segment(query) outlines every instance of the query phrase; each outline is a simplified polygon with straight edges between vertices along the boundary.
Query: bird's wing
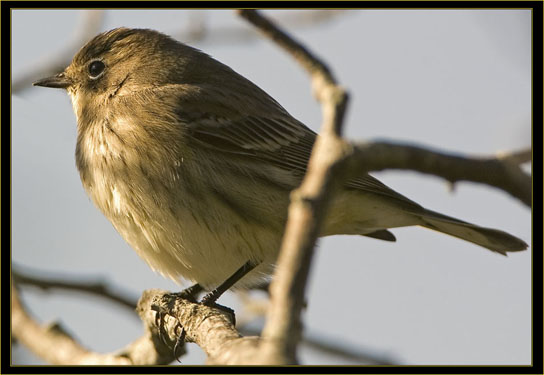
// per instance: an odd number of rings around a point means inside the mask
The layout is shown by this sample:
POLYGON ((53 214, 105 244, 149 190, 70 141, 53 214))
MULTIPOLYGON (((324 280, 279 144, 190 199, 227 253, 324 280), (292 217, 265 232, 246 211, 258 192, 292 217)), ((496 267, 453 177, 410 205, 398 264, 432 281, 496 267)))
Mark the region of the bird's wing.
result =
MULTIPOLYGON (((271 99, 270 105, 276 105, 272 110, 260 110, 258 101, 254 107, 249 108, 241 102, 239 109, 234 111, 230 108, 226 108, 218 102, 214 103, 222 96, 214 95, 208 95, 209 90, 201 90, 199 94, 181 98, 184 101, 191 100, 191 106, 186 102, 180 104, 179 108, 195 108, 198 102, 207 104, 207 108, 214 108, 213 114, 202 107, 193 112, 183 111, 178 112, 181 121, 188 125, 191 141, 219 153, 224 153, 232 155, 242 155, 266 162, 288 171, 301 179, 306 171, 307 165, 316 136, 313 131, 287 113, 281 106, 271 99), (203 99, 200 95, 207 95, 203 99)), ((406 208, 410 208, 416 212, 422 210, 421 206, 391 189, 372 176, 365 174, 347 182, 346 187, 392 199, 406 208)))

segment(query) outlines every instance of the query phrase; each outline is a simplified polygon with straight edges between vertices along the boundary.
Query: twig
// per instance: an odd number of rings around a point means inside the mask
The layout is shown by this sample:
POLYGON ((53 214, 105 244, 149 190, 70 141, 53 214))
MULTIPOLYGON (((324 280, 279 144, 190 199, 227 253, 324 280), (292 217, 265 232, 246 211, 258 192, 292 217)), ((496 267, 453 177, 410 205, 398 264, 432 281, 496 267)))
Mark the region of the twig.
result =
POLYGON ((515 152, 498 152, 496 158, 504 162, 511 163, 515 165, 519 166, 525 163, 532 161, 532 148, 522 150, 515 152))
MULTIPOLYGON (((258 40, 258 34, 253 32, 248 32, 248 29, 240 26, 226 27, 217 26, 209 27, 204 18, 205 12, 192 14, 187 23, 187 27, 181 32, 172 35, 185 43, 194 43, 223 44, 228 43, 232 44, 239 43, 246 43, 258 40)), ((278 24, 291 29, 298 29, 318 26, 334 20, 341 16, 351 14, 346 10, 311 10, 313 11, 293 12, 284 12, 272 16, 278 24)))
MULTIPOLYGON (((28 285, 37 287, 43 290, 54 289, 61 289, 87 293, 100 296, 115 302, 133 311, 136 306, 136 299, 127 297, 127 293, 118 293, 113 291, 105 282, 85 280, 87 281, 63 278, 48 278, 34 276, 30 276, 29 272, 24 273, 19 270, 19 267, 13 266, 12 269, 12 276, 15 282, 19 285, 28 285)), ((31 274, 38 274, 34 270, 31 274)))
POLYGON ((452 183, 463 180, 486 184, 500 189, 521 200, 524 204, 530 207, 532 196, 531 176, 526 174, 520 167, 521 164, 531 160, 531 149, 495 157, 479 158, 472 158, 452 155, 441 152, 433 151, 425 148, 385 142, 355 144, 354 153, 350 161, 350 176, 359 176, 363 172, 387 169, 405 169, 412 170, 441 177, 452 183))
POLYGON ((354 343, 350 344, 346 343, 334 342, 331 338, 320 335, 313 334, 309 334, 302 338, 302 343, 308 347, 318 351, 356 362, 362 365, 396 366, 401 365, 389 355, 385 354, 379 354, 358 348, 357 349, 354 343))
MULTIPOLYGON (((355 362, 361 365, 395 366, 401 365, 391 356, 386 354, 378 354, 358 348, 354 348, 355 345, 337 342, 330 338, 322 335, 310 334, 304 334, 301 339, 300 344, 317 351, 343 359, 355 362)), ((251 328, 245 325, 238 325, 237 327, 239 332, 245 335, 249 335, 256 336, 260 334, 260 330, 251 328)))

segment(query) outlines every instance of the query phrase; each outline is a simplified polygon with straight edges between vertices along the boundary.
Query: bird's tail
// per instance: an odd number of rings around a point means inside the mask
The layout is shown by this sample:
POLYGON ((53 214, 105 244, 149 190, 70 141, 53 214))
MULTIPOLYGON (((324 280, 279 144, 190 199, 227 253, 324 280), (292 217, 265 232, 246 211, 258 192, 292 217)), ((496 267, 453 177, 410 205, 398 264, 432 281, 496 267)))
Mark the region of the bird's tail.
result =
POLYGON ((425 212, 421 217, 423 221, 422 226, 447 234, 451 235, 476 244, 498 253, 504 255, 508 252, 519 251, 525 250, 528 246, 524 241, 503 231, 482 227, 453 218, 430 210, 425 210, 425 212))

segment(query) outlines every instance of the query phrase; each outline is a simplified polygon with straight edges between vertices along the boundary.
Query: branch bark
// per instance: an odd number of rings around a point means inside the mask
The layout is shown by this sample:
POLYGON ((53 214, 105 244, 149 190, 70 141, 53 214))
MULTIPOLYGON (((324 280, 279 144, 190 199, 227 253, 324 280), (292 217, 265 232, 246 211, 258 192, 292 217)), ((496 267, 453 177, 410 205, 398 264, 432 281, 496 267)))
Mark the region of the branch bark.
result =
POLYGON ((207 364, 235 365, 252 364, 260 341, 260 337, 242 337, 235 328, 231 315, 219 308, 214 308, 191 302, 187 300, 178 298, 166 291, 156 289, 152 289, 144 292, 138 304, 137 311, 146 326, 154 338, 158 338, 160 329, 168 347, 173 348, 181 333, 181 327, 183 327, 186 341, 196 343, 208 355, 207 364), (157 316, 157 312, 164 313, 162 325, 157 316))

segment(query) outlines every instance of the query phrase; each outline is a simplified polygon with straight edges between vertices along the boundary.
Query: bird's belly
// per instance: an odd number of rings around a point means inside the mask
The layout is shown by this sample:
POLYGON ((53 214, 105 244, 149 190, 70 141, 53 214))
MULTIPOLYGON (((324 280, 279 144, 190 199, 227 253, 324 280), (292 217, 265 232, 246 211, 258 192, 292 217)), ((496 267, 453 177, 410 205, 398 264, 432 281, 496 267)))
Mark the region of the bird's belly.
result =
POLYGON ((99 194, 108 197, 108 202, 94 200, 121 235, 149 265, 154 270, 178 282, 184 279, 198 283, 207 288, 214 288, 223 282, 240 267, 249 260, 261 265, 237 283, 238 287, 254 284, 271 272, 281 242, 281 231, 278 226, 256 221, 242 208, 234 206, 232 202, 225 202, 221 195, 205 194, 194 195, 194 191, 180 189, 175 196, 183 197, 174 201, 166 199, 160 189, 155 188, 153 193, 138 194, 134 191, 129 191, 118 183, 110 187, 111 195, 99 194))

